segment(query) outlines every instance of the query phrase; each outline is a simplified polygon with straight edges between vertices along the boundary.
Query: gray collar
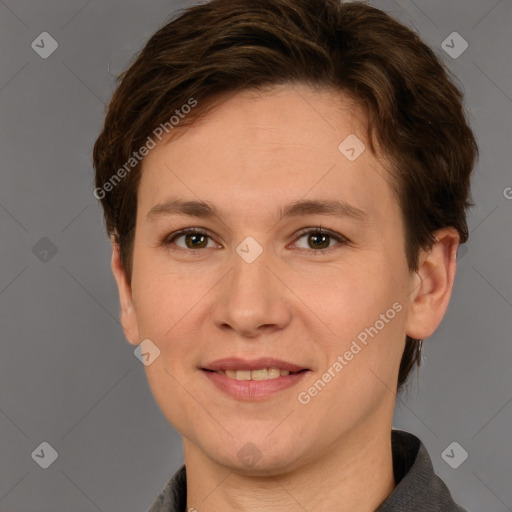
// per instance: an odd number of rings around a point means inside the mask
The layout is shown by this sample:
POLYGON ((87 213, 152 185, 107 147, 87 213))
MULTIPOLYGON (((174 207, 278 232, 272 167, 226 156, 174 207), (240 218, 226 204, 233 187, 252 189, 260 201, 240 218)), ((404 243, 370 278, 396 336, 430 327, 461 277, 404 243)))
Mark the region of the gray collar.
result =
MULTIPOLYGON (((375 512, 467 512, 465 509, 455 503, 447 487, 443 482, 434 472, 431 460, 425 447, 419 438, 405 431, 393 429, 391 433, 394 475, 397 484, 394 490, 378 508, 375 512)), ((151 507, 147 512, 186 512, 187 489, 186 484, 186 471, 184 463, 166 484, 164 488, 151 507)))
POLYGON ((375 512, 405 512, 409 511, 420 512, 467 512, 465 509, 455 503, 446 485, 434 472, 431 460, 425 447, 418 437, 405 431, 392 429, 392 438, 393 469, 397 486, 375 512))

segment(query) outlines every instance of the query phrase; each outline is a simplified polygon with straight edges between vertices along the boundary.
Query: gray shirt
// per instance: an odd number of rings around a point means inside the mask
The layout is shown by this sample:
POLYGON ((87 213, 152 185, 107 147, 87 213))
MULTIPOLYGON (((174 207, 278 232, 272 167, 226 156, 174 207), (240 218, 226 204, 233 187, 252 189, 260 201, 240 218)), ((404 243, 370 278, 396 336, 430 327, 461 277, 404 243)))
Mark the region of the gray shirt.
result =
MULTIPOLYGON (((404 431, 393 429, 391 433, 393 465, 396 486, 392 492, 377 509, 376 512, 468 512, 454 502, 449 490, 443 482, 434 472, 430 457, 423 443, 414 435, 404 431)), ((164 488, 151 507, 147 512, 186 512, 187 489, 186 484, 186 471, 184 463, 166 484, 164 488)))

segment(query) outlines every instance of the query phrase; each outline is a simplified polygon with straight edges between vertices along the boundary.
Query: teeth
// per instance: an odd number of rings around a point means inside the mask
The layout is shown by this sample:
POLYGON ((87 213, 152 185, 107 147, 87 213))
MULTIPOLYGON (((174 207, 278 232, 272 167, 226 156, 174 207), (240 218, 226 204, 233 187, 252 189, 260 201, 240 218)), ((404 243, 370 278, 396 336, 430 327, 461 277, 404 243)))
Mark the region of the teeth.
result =
POLYGON ((247 370, 236 370, 236 379, 239 380, 251 380, 251 371, 247 370))
MULTIPOLYGON (((254 380, 266 380, 270 378, 269 373, 269 369, 265 368, 264 369, 251 371, 251 379, 254 380)), ((275 378, 273 374, 272 378, 275 378)))
POLYGON ((223 371, 221 370, 217 371, 218 374, 227 376, 229 378, 239 380, 259 380, 259 381, 277 378, 281 376, 286 376, 290 374, 290 371, 284 370, 280 370, 277 368, 262 368, 264 369, 252 370, 253 371, 247 370, 227 370, 223 371))

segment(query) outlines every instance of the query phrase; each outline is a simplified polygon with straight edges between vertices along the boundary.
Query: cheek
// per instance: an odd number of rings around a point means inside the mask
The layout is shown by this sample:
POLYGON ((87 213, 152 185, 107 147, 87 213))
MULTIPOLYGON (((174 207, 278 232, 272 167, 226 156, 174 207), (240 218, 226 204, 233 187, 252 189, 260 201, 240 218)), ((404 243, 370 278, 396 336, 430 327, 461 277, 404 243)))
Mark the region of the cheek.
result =
MULTIPOLYGON (((373 393, 372 388, 380 379, 392 388, 402 351, 405 338, 405 324, 406 312, 404 302, 404 294, 399 291, 404 289, 405 281, 398 274, 393 274, 388 263, 382 261, 359 265, 333 273, 327 279, 318 275, 313 279, 309 279, 306 286, 298 292, 305 296, 314 314, 308 315, 314 323, 317 332, 322 331, 315 338, 319 353, 323 354, 322 362, 324 366, 320 370, 336 375, 329 386, 337 396, 343 396, 349 402, 356 397, 367 399, 373 393), (311 286, 314 281, 318 286, 311 286)), ((325 380, 329 380, 330 376, 325 374, 325 380)))
POLYGON ((398 296, 394 290, 395 278, 389 271, 389 265, 378 261, 362 261, 361 257, 357 263, 349 263, 328 269, 320 268, 302 274, 301 278, 290 282, 290 286, 296 295, 301 298, 310 311, 309 316, 317 321, 319 327, 327 331, 325 339, 331 341, 335 346, 344 344, 355 336, 366 327, 374 324, 380 314, 391 308, 398 296))
POLYGON ((173 336, 182 319, 186 319, 187 313, 192 310, 193 306, 201 297, 204 280, 185 279, 174 272, 170 272, 169 268, 163 267, 157 262, 148 260, 141 261, 139 268, 134 269, 133 284, 133 294, 140 334, 150 337, 149 334, 162 339, 162 335, 173 336))

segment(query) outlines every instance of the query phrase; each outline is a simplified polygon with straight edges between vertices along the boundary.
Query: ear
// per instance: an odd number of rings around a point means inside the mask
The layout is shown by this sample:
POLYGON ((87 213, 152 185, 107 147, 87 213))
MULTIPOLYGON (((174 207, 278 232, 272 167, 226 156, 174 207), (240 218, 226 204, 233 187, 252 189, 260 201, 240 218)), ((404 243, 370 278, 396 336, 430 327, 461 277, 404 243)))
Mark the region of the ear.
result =
POLYGON ((112 236, 111 241, 113 250, 111 264, 112 269, 118 288, 120 300, 120 316, 121 322, 126 339, 133 345, 140 345, 138 324, 135 309, 132 300, 131 286, 129 283, 122 264, 119 246, 112 236))
POLYGON ((414 278, 410 295, 409 313, 406 328, 406 335, 416 339, 425 339, 432 335, 441 322, 447 309, 452 290, 456 272, 457 258, 457 250, 460 238, 458 233, 452 226, 436 231, 435 235, 436 241, 430 251, 420 251, 419 266, 414 278))

